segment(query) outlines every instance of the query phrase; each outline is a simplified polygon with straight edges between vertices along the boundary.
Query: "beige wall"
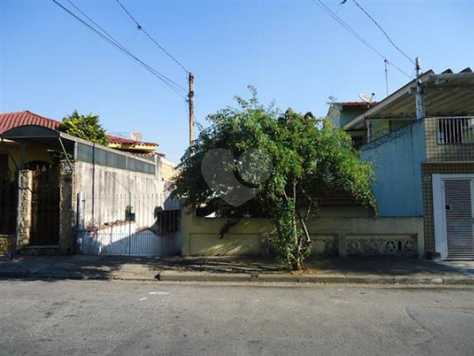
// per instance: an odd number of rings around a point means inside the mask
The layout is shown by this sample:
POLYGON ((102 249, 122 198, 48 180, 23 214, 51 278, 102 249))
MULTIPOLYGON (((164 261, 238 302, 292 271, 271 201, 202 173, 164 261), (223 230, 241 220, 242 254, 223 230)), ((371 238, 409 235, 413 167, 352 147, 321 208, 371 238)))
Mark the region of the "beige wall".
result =
MULTIPOLYGON (((423 255, 424 242, 423 235, 423 218, 376 218, 349 216, 343 217, 325 216, 311 221, 308 226, 313 242, 313 254, 330 254, 338 252, 343 255, 353 253, 359 247, 377 248, 381 250, 400 243, 404 246, 412 245, 419 255, 423 255)), ((219 232, 228 220, 197 217, 187 209, 183 209, 181 225, 181 230, 183 242, 182 255, 204 255, 208 256, 225 255, 259 255, 264 254, 266 249, 265 238, 274 232, 274 228, 268 219, 243 219, 236 225, 230 228, 223 238, 219 238, 219 232)))
POLYGON ((172 210, 179 209, 180 207, 179 201, 171 197, 171 194, 174 188, 174 179, 177 173, 176 164, 168 160, 165 157, 161 156, 157 158, 158 160, 159 173, 161 181, 163 185, 164 203, 164 210, 172 210))
POLYGON ((166 181, 172 181, 176 174, 176 169, 175 166, 177 165, 163 157, 159 157, 159 166, 161 177, 166 181))

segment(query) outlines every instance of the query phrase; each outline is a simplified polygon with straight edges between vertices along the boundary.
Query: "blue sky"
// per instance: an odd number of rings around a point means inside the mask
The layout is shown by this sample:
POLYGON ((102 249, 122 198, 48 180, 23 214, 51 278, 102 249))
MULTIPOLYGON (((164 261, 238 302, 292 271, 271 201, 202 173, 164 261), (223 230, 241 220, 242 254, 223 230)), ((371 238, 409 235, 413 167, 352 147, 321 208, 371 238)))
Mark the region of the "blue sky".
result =
MULTIPOLYGON (((274 101, 282 109, 289 107, 302 112, 311 111, 318 115, 326 114, 328 97, 333 96, 340 100, 356 100, 360 94, 375 92, 377 100, 385 97, 384 62, 344 30, 311 0, 121 0, 146 28, 171 52, 196 74, 196 115, 198 121, 205 122, 206 115, 230 104, 234 95, 247 95, 246 86, 250 84, 257 87, 261 101, 267 103, 274 101)), ((84 113, 98 113, 107 131, 114 133, 142 132, 145 140, 159 142, 161 152, 177 162, 187 144, 187 110, 186 103, 141 67, 58 8, 49 0, 0 0, 0 112, 30 110, 48 117, 60 119, 76 109, 84 113)), ((359 0, 379 21, 403 49, 412 56, 420 56, 423 69, 431 68, 438 72, 448 67, 458 70, 474 65, 473 26, 474 3, 470 0, 359 0)), ((80 7, 143 60, 184 86, 186 82, 185 73, 135 28, 113 0, 73 0, 80 7)), ((339 0, 324 1, 347 21, 375 47, 407 72, 413 73, 412 65, 392 48, 383 36, 350 0, 342 6, 339 0)), ((408 79, 390 67, 389 78, 390 89, 395 90, 408 79)))

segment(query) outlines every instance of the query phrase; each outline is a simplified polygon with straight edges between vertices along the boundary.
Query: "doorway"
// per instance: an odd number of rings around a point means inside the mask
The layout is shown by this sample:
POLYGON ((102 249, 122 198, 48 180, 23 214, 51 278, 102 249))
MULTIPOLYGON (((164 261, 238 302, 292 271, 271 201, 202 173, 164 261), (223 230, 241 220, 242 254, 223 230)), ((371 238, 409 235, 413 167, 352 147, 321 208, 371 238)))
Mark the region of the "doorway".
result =
POLYGON ((59 242, 59 195, 58 172, 56 168, 48 165, 37 165, 33 170, 31 213, 30 246, 36 246, 57 245, 59 242))
POLYGON ((455 259, 474 259, 474 230, 473 226, 474 222, 474 175, 454 174, 435 174, 433 177, 433 195, 436 251, 440 253, 442 258, 455 259))

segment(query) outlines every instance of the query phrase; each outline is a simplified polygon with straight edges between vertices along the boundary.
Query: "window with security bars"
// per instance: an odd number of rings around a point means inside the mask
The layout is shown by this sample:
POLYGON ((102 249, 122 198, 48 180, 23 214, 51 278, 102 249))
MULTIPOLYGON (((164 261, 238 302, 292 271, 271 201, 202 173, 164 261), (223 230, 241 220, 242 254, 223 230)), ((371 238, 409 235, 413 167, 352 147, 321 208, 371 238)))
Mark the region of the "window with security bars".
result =
POLYGON ((474 118, 470 117, 453 117, 449 118, 442 118, 438 119, 438 125, 437 140, 438 144, 444 145, 463 144, 470 144, 474 143, 474 118))

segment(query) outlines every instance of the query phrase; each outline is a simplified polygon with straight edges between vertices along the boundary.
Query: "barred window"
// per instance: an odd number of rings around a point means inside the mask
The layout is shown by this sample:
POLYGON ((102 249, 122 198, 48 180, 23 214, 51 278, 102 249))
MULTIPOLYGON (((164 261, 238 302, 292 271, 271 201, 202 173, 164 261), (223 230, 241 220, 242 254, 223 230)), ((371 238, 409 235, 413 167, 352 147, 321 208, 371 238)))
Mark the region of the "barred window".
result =
POLYGON ((444 118, 438 119, 438 127, 437 140, 438 144, 446 145, 457 144, 467 144, 474 143, 474 118, 468 117, 455 117, 451 118, 444 118))

